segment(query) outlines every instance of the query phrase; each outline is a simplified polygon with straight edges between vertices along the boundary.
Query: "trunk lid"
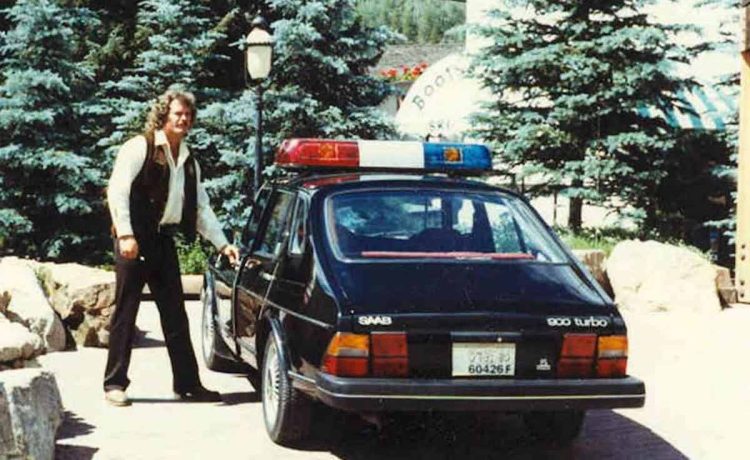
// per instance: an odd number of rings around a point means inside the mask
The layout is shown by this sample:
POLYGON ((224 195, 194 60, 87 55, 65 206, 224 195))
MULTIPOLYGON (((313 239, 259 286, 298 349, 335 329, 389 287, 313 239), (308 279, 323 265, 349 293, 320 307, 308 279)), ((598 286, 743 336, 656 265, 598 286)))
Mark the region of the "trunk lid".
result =
POLYGON ((452 262, 400 263, 382 262, 362 264, 348 263, 336 275, 346 297, 347 312, 352 315, 354 331, 359 333, 394 331, 407 332, 409 371, 411 377, 440 378, 466 376, 466 359, 481 359, 486 356, 489 363, 497 362, 497 358, 487 357, 499 348, 506 348, 506 360, 512 354, 512 369, 506 369, 500 378, 553 378, 564 332, 610 334, 621 326, 613 306, 602 299, 595 290, 582 281, 570 265, 527 262, 491 263, 456 261, 452 262))

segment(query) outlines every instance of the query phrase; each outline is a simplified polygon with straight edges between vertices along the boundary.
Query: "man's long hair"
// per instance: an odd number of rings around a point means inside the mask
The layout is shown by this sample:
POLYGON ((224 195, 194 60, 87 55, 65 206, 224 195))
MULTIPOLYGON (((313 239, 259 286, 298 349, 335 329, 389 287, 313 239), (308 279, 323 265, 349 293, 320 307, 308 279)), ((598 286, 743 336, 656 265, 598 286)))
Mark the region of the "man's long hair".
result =
POLYGON ((169 89, 158 97, 152 106, 149 113, 144 127, 146 132, 152 132, 161 129, 165 125, 169 111, 170 104, 174 100, 178 100, 190 108, 191 112, 191 125, 195 123, 197 112, 195 96, 191 92, 173 89, 169 89))

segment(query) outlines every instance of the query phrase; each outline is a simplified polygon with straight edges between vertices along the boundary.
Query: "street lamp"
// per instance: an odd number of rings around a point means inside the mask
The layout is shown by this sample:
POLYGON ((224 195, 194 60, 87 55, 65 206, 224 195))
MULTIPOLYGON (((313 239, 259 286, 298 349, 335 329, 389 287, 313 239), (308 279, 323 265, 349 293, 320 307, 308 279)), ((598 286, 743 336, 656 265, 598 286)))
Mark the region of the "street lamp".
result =
POLYGON ((264 18, 258 14, 251 24, 252 28, 246 39, 245 64, 250 83, 256 87, 256 133, 255 160, 253 191, 253 197, 259 190, 262 183, 263 158, 262 151, 262 102, 263 82, 269 75, 271 66, 273 39, 268 30, 268 26, 264 18))

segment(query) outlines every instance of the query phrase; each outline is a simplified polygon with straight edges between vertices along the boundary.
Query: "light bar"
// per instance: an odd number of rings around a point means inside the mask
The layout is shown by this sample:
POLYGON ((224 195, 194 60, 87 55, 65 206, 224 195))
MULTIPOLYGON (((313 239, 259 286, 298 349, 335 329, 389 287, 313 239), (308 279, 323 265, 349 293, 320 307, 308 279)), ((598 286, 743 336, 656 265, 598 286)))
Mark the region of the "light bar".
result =
POLYGON ((403 169, 447 172, 452 170, 487 171, 492 169, 491 154, 486 146, 478 144, 446 143, 425 143, 409 141, 336 140, 316 139, 291 139, 283 142, 276 156, 276 164, 282 167, 307 169, 316 168, 357 169, 403 169))

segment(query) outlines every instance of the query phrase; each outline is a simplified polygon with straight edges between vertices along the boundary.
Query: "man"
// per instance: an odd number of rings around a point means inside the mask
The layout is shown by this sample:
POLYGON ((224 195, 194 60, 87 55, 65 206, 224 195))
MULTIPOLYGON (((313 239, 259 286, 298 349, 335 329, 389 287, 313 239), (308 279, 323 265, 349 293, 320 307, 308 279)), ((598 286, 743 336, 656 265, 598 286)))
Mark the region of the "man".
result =
POLYGON ((177 398, 194 401, 220 401, 219 393, 205 389, 200 382, 197 364, 190 338, 178 263, 173 237, 178 230, 193 240, 196 231, 208 240, 233 263, 239 258, 238 249, 229 244, 209 203, 208 197, 200 181, 200 170, 184 141, 195 119, 196 109, 193 94, 170 90, 158 98, 149 115, 145 134, 131 139, 120 148, 108 186, 108 202, 115 232, 116 286, 116 308, 111 320, 110 343, 104 382, 105 400, 118 407, 131 404, 125 392, 129 384, 127 373, 131 355, 136 316, 143 287, 148 284, 158 307, 173 374, 173 388, 177 398))

